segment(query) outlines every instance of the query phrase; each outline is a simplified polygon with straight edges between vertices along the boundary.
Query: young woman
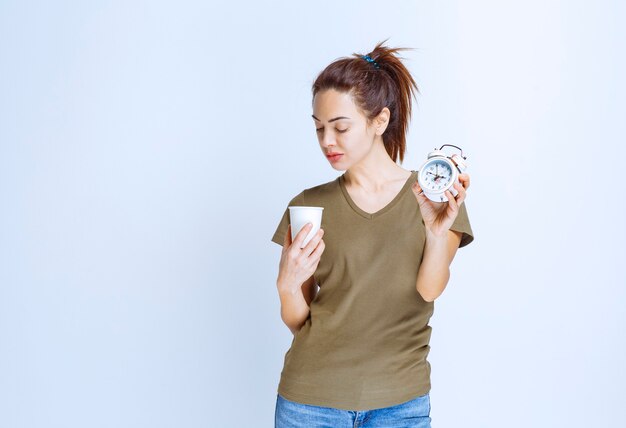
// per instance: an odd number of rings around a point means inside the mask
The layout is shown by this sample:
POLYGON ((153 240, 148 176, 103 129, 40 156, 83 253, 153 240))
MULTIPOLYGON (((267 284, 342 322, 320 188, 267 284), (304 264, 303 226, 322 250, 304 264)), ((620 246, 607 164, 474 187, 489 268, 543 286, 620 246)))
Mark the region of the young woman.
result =
POLYGON ((290 200, 288 206, 324 206, 321 231, 303 248, 299 249, 311 226, 301 229, 292 241, 287 208, 271 240, 282 246, 277 285, 281 303, 281 318, 295 335, 290 348, 286 353, 277 396, 275 415, 275 427, 430 427, 430 365, 427 359, 431 329, 428 322, 433 312, 435 299, 443 292, 450 275, 449 267, 457 250, 474 240, 464 201, 469 184, 469 174, 461 174, 456 198, 447 191, 448 202, 434 203, 423 194, 417 181, 417 171, 404 169, 395 162, 403 161, 412 97, 418 89, 409 72, 395 54, 404 48, 387 48, 380 42, 370 54, 338 59, 323 70, 313 84, 313 118, 320 147, 334 169, 346 171, 335 180, 304 190, 290 200))

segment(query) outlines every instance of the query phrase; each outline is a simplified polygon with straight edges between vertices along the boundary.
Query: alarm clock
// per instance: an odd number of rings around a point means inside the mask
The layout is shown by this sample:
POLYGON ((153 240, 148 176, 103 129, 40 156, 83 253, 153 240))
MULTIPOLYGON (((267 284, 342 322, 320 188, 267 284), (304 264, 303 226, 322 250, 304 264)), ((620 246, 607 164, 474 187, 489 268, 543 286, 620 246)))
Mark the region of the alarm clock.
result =
POLYGON ((466 156, 463 156, 463 152, 461 148, 450 144, 444 144, 438 149, 436 148, 428 154, 427 159, 418 171, 417 180, 424 194, 433 202, 447 202, 448 200, 444 192, 448 189, 456 198, 458 191, 452 186, 456 183, 459 183, 458 175, 467 169, 466 156), (462 154, 454 154, 450 156, 442 150, 445 146, 456 147, 462 154))

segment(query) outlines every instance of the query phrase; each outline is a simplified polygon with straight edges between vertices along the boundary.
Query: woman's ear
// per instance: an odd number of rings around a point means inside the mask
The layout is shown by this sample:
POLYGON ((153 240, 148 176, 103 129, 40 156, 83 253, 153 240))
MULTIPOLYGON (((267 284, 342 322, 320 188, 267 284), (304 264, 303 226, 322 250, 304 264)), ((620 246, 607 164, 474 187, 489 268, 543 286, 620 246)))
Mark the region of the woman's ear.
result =
POLYGON ((382 135, 385 131, 389 123, 390 115, 390 110, 386 107, 384 107, 374 120, 376 131, 376 135, 382 135))

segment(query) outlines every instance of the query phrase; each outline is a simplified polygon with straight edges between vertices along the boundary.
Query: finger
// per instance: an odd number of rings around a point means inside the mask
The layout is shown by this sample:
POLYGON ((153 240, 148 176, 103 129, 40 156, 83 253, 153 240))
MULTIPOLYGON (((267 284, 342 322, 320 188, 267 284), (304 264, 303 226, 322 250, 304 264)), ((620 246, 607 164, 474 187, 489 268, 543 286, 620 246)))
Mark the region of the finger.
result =
POLYGON ((315 247, 317 245, 323 234, 323 229, 319 229, 311 238, 303 248, 301 249, 303 254, 307 257, 311 254, 315 247))
POLYGON ((320 240, 314 251, 310 254, 309 259, 314 261, 317 262, 323 252, 325 248, 325 243, 321 238, 320 240))
POLYGON ((323 234, 324 234, 324 230, 320 228, 307 244, 303 249, 303 251, 307 256, 311 254, 322 238, 323 234))
POLYGON ((295 238, 294 243, 297 244, 297 248, 300 249, 304 240, 312 227, 312 223, 307 223, 298 233, 295 238))
POLYGON ((413 184, 412 189, 415 195, 419 198, 426 198, 426 196, 424 194, 423 190, 417 181, 413 184))
POLYGON ((454 196, 450 190, 447 190, 444 192, 448 200, 449 205, 453 208, 453 210, 459 209, 458 208, 457 202, 454 196))
POLYGON ((464 185, 462 186, 466 189, 469 187, 470 183, 470 178, 468 174, 467 173, 463 173, 458 175, 459 181, 464 185))
POLYGON ((454 198, 454 206, 455 210, 459 208, 461 204, 462 204, 465 197, 465 192, 463 188, 459 183, 455 183, 454 186, 457 190, 457 194, 454 198))
POLYGON ((466 195, 466 189, 459 183, 455 183, 454 185, 458 192, 458 194, 456 198, 460 206, 460 203, 465 199, 466 195))

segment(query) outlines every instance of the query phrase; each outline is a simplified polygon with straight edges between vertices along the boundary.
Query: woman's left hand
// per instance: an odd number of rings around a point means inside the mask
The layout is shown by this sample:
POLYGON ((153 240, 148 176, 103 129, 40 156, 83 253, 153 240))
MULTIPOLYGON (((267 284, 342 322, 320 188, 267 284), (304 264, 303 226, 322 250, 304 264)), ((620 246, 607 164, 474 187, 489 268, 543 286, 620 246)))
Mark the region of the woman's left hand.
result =
POLYGON ((466 198, 466 193, 470 183, 470 178, 468 174, 463 173, 458 176, 460 183, 455 183, 454 187, 458 192, 456 197, 448 190, 444 193, 448 199, 448 202, 433 202, 424 194, 417 180, 412 186, 412 190, 415 195, 420 208, 421 214, 425 224, 425 227, 436 235, 444 235, 454 222, 459 212, 459 208, 466 198))

